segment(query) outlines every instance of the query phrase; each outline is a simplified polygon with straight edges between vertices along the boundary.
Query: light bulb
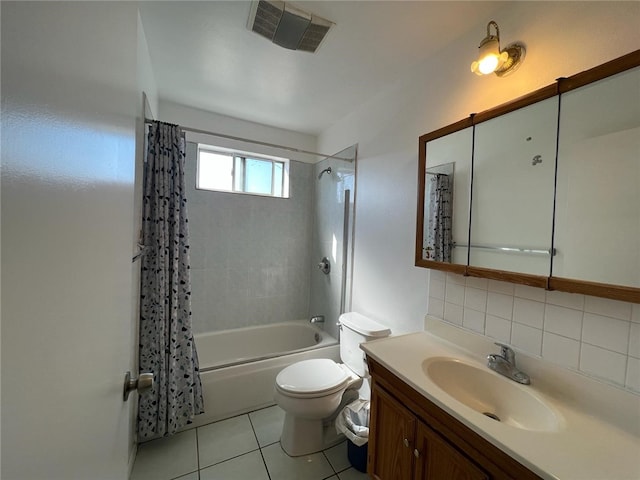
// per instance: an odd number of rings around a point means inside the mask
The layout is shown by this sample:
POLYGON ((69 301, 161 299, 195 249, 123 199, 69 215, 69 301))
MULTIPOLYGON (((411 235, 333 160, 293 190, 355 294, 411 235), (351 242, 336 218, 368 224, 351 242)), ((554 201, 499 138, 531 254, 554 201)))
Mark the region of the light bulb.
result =
POLYGON ((508 53, 506 52, 497 53, 493 52, 489 52, 477 61, 474 61, 471 65, 471 71, 479 75, 486 75, 494 72, 498 69, 503 66, 508 59, 508 53))
POLYGON ((489 54, 480 60, 478 66, 479 71, 483 74, 489 74, 495 71, 498 66, 499 62, 499 57, 493 54, 489 54))

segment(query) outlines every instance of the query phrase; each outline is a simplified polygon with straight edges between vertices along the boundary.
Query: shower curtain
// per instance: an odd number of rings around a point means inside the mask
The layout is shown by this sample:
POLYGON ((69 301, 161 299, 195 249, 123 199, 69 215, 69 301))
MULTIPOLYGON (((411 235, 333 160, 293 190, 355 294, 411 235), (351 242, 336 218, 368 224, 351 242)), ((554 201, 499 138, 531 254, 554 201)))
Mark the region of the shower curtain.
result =
POLYGON ((427 185, 429 202, 427 235, 425 249, 427 255, 427 259, 442 262, 451 262, 452 234, 452 191, 449 176, 442 174, 429 174, 427 185))
POLYGON ((183 133, 178 126, 154 121, 149 129, 147 158, 144 166, 143 213, 143 242, 148 251, 142 258, 140 316, 139 361, 140 372, 153 372, 155 381, 152 390, 140 396, 138 411, 138 439, 145 440, 173 434, 192 420, 193 416, 203 412, 203 401, 197 354, 191 327, 191 292, 188 227, 184 177, 185 143, 183 133))

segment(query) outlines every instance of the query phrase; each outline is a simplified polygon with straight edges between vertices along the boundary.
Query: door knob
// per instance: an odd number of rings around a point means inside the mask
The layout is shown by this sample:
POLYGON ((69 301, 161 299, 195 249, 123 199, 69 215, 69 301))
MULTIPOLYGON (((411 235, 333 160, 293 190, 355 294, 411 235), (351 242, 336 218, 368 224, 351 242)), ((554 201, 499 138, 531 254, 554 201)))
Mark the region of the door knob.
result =
POLYGON ((125 375, 123 394, 123 401, 128 401, 129 393, 135 390, 140 394, 152 388, 154 383, 154 373, 144 373, 140 374, 138 378, 132 378, 131 374, 128 370, 125 375))

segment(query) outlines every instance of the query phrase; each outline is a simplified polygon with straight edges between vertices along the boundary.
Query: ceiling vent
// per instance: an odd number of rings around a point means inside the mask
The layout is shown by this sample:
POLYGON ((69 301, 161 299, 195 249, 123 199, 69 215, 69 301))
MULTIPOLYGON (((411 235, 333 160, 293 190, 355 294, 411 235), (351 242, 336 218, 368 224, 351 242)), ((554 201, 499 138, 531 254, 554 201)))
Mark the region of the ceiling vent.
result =
POLYGON ((333 23, 320 17, 303 11, 287 3, 280 1, 257 0, 252 2, 247 28, 286 49, 307 51, 313 53, 317 50, 333 23))

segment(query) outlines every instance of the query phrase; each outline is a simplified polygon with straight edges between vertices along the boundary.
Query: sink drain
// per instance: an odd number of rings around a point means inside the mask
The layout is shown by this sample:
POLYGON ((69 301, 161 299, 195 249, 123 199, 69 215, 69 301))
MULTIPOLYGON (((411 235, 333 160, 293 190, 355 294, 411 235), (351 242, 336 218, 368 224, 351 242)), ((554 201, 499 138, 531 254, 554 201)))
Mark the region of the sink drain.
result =
POLYGON ((483 412, 483 416, 484 415, 490 418, 499 422, 501 421, 499 417, 496 415, 492 413, 488 412, 483 412))

